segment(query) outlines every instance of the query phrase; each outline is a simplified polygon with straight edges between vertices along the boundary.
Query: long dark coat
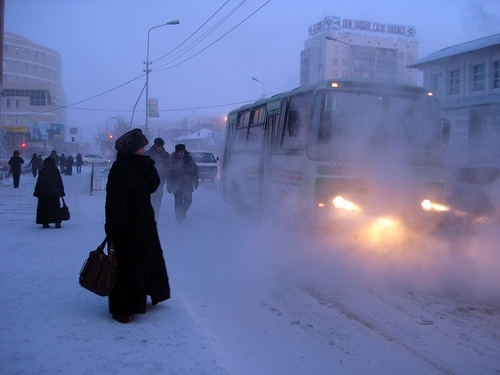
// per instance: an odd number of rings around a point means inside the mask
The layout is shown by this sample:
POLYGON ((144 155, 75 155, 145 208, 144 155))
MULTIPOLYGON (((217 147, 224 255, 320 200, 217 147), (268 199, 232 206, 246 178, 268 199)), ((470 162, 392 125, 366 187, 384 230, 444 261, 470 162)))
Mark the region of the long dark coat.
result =
POLYGON ((105 231, 109 241, 114 242, 117 261, 117 283, 112 293, 109 297, 109 307, 110 313, 127 315, 145 312, 147 295, 151 296, 152 305, 170 298, 170 291, 167 272, 150 200, 150 196, 159 186, 160 180, 152 159, 145 155, 131 154, 118 152, 117 158, 110 169, 106 189, 105 217, 106 215, 105 231))
POLYGON ((12 174, 21 174, 22 170, 22 164, 24 164, 24 159, 23 159, 17 154, 18 155, 14 155, 9 159, 8 163, 11 167, 11 170, 12 174))
POLYGON ((170 161, 170 166, 167 181, 167 188, 169 192, 175 194, 185 192, 191 192, 198 187, 199 179, 198 168, 188 151, 185 151, 184 157, 180 158, 177 152, 172 153, 170 161))
POLYGON ((36 224, 61 223, 60 203, 60 197, 65 196, 64 188, 61 176, 54 159, 49 157, 44 160, 44 166, 40 169, 33 195, 38 198, 38 202, 36 216, 36 224))

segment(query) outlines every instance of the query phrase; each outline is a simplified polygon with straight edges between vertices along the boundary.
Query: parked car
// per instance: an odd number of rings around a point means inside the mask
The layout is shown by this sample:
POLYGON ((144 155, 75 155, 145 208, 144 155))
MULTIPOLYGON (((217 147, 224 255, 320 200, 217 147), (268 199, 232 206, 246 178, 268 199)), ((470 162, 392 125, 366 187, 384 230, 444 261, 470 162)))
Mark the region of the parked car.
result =
POLYGON ((106 165, 111 163, 111 160, 95 154, 87 154, 82 157, 83 163, 85 165, 91 164, 95 164, 106 165))
POLYGON ((204 151, 189 151, 192 157, 198 167, 199 177, 202 180, 209 180, 214 183, 218 173, 218 158, 216 158, 212 152, 204 151))

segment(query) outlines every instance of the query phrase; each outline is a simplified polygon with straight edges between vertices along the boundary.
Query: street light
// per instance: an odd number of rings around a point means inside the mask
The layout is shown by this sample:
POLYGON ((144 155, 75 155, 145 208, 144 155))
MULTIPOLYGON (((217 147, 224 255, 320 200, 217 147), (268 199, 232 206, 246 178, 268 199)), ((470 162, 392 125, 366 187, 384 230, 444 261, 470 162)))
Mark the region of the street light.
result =
POLYGON ((344 42, 335 37, 332 37, 328 35, 326 37, 327 40, 333 41, 344 44, 348 46, 349 46, 350 52, 350 62, 349 67, 350 73, 350 77, 352 77, 354 76, 354 72, 353 63, 354 65, 353 47, 352 45, 346 42, 344 42))
POLYGON ((258 78, 252 77, 251 79, 261 84, 262 84, 263 88, 262 97, 263 100, 265 97, 265 87, 264 83, 257 79, 258 78))
POLYGON ((146 115, 145 132, 146 136, 148 133, 148 129, 149 107, 149 72, 152 70, 148 67, 151 63, 149 60, 149 50, 150 32, 154 29, 169 25, 176 25, 180 23, 179 20, 175 20, 150 28, 148 32, 147 43, 147 58, 145 63, 146 65, 146 82, 145 86, 146 90, 146 115))

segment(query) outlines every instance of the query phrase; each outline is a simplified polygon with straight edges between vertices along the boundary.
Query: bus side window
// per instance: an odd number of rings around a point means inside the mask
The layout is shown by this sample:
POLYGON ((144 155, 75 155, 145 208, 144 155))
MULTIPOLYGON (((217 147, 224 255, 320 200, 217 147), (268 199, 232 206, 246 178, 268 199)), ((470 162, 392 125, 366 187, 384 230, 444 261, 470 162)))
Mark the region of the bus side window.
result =
POLYGON ((264 107, 260 107, 262 108, 254 109, 252 112, 249 128, 248 135, 246 150, 250 150, 259 151, 261 147, 261 142, 263 130, 264 120, 264 116, 265 112, 264 107))
POLYGON ((284 130, 283 139, 282 150, 286 151, 287 150, 300 150, 304 148, 305 144, 305 129, 304 122, 306 111, 303 109, 295 108, 297 109, 290 109, 287 114, 287 119, 284 130))
POLYGON ((250 111, 246 111, 239 114, 235 132, 234 147, 232 148, 236 151, 240 151, 245 150, 247 138, 248 131, 248 127, 250 115, 250 111))

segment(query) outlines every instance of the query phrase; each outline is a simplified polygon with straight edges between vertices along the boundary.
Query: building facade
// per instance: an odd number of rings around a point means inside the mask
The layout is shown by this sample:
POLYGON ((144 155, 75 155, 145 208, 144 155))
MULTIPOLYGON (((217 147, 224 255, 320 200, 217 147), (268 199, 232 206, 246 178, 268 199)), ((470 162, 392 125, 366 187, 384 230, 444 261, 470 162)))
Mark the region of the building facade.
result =
POLYGON ((441 102, 444 116, 451 121, 451 134, 448 155, 449 165, 458 167, 466 165, 495 165, 500 168, 500 34, 495 34, 487 37, 442 49, 410 64, 409 68, 417 68, 423 72, 423 85, 434 92, 441 102))
POLYGON ((308 28, 309 39, 305 41, 300 62, 300 86, 310 84, 326 79, 341 77, 377 78, 394 80, 407 83, 417 83, 418 75, 418 69, 406 67, 418 57, 418 43, 415 39, 416 30, 414 27, 380 23, 376 22, 347 19, 343 19, 339 17, 327 17, 308 28))
POLYGON ((27 143, 42 142, 49 140, 57 140, 64 141, 66 118, 66 101, 61 79, 61 55, 52 49, 36 44, 25 38, 9 32, 4 32, 3 45, 3 87, 1 105, 1 140, 3 148, 7 152, 21 147, 25 147, 27 143))

